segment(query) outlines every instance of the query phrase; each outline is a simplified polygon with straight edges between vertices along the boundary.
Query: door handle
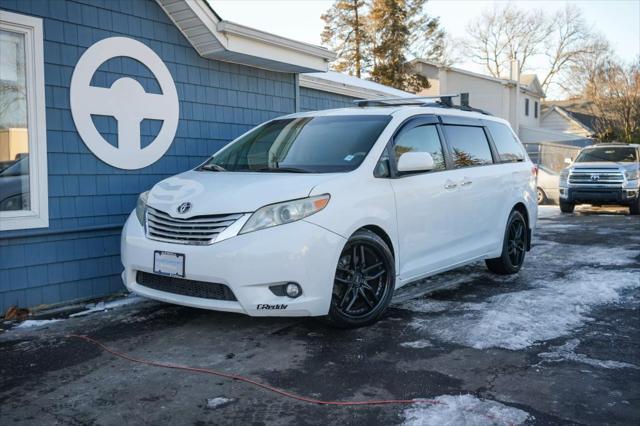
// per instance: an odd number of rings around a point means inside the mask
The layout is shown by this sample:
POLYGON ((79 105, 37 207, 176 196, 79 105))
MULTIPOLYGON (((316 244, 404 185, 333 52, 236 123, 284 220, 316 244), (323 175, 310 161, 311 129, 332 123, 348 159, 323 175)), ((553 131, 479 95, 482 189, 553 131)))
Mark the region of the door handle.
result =
POLYGON ((461 186, 468 186, 472 184, 472 181, 468 180, 465 180, 461 182, 461 186))
POLYGON ((450 190, 455 189, 458 185, 456 183, 449 181, 445 183, 444 188, 448 190, 450 190))

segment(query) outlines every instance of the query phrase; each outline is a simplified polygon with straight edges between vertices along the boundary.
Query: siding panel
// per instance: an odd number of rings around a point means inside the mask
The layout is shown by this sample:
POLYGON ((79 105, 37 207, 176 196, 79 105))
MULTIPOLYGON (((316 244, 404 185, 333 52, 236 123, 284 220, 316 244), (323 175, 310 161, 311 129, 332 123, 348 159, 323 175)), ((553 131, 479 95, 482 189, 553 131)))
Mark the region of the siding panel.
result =
MULTIPOLYGON (((47 133, 48 144, 50 228, 0 232, 0 313, 13 305, 26 306, 102 296, 123 288, 120 281, 119 240, 122 224, 135 205, 137 194, 148 189, 160 180, 193 167, 235 137, 262 121, 295 111, 294 75, 267 71, 240 65, 208 60, 200 57, 153 0, 117 1, 68 0, 50 1, 0 1, 0 9, 43 18, 47 133), (162 58, 173 77, 180 101, 180 122, 172 146, 158 162, 142 170, 127 171, 116 169, 97 159, 85 146, 76 131, 69 108, 69 86, 74 65, 87 47, 104 38, 124 35, 142 41, 162 58)), ((115 58, 102 65, 94 77, 93 84, 107 87, 122 76, 134 77, 148 92, 158 91, 157 83, 145 66, 129 59, 115 58)), ((112 143, 117 142, 117 126, 114 119, 98 120, 99 131, 112 143)), ((157 125, 144 123, 141 138, 148 144, 158 131, 157 125)))

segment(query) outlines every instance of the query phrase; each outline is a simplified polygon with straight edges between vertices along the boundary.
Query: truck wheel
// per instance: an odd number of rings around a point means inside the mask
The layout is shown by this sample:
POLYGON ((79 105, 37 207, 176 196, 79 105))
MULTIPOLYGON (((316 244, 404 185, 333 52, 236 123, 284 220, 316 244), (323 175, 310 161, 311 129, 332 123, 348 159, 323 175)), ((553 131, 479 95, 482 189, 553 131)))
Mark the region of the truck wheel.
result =
POLYGON ((395 284, 395 265, 393 255, 384 240, 374 233, 367 230, 359 230, 351 236, 344 247, 337 266, 329 314, 322 319, 330 325, 341 328, 351 328, 364 326, 374 323, 383 314, 390 302, 393 295, 395 284))
POLYGON ((629 206, 631 216, 632 215, 639 215, 640 213, 640 196, 635 202, 629 206))
POLYGON ((522 214, 517 210, 513 210, 510 215, 506 227, 501 256, 497 258, 489 259, 485 260, 486 265, 489 270, 494 273, 504 275, 517 273, 523 264, 528 243, 527 238, 528 238, 527 225, 526 221, 522 214))
POLYGON ((559 203, 561 212, 564 213, 573 213, 575 208, 575 204, 574 203, 564 202, 561 200, 559 203))

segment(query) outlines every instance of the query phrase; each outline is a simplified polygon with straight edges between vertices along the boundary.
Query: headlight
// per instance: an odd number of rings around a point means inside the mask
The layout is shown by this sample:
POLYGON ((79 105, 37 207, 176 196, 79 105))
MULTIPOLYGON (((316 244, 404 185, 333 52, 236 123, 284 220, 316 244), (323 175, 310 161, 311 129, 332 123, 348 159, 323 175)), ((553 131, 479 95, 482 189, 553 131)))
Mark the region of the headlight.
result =
POLYGON ((568 169, 563 169, 565 170, 562 170, 559 176, 560 183, 561 182, 563 182, 567 180, 568 179, 569 171, 568 169))
POLYGON ((637 170, 627 170, 625 171, 625 175, 627 180, 635 180, 640 179, 640 169, 635 169, 637 170))
POLYGON ((252 214, 241 230, 240 234, 246 233, 275 226, 297 221, 309 216, 323 209, 328 203, 330 199, 330 194, 328 194, 295 200, 264 206, 252 214))
POLYGON ((136 215, 140 223, 144 228, 145 224, 145 211, 146 211, 148 195, 149 191, 148 191, 141 193, 138 198, 136 206, 136 215))

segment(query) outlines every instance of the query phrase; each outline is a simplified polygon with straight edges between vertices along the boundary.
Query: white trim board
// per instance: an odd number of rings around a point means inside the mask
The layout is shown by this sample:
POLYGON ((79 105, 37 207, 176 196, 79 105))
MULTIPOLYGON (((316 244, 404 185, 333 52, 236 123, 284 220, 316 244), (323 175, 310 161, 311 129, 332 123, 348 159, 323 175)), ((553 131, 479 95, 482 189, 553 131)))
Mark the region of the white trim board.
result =
POLYGON ((0 231, 33 228, 49 227, 48 202, 48 183, 46 129, 44 76, 43 37, 43 30, 42 19, 20 14, 0 10, 0 29, 23 34, 25 38, 26 79, 29 164, 30 210, 10 211, 0 212, 0 231))
POLYGON ((222 20, 204 0, 155 0, 201 56, 206 58, 242 64, 274 71, 296 73, 328 70, 328 63, 336 57, 334 53, 325 48, 293 40, 231 22, 222 20))

